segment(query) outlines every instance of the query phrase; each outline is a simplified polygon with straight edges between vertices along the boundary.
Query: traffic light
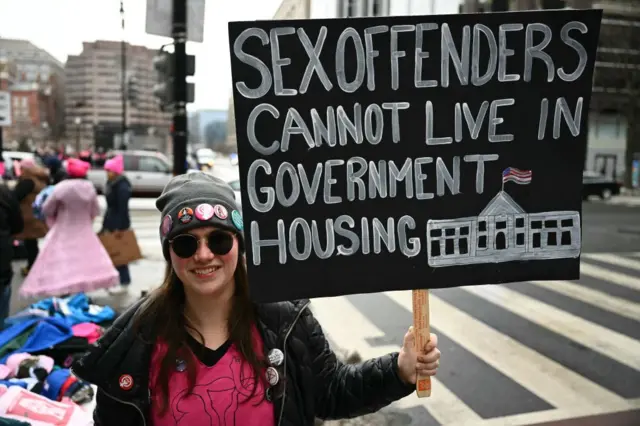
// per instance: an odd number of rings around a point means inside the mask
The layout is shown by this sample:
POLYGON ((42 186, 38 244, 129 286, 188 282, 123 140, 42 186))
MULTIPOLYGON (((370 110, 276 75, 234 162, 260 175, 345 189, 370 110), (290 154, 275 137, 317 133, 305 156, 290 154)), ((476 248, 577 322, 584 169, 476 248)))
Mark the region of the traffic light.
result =
POLYGON ((132 74, 127 77, 126 87, 127 93, 127 98, 131 104, 133 106, 137 108, 139 106, 137 105, 140 95, 140 90, 136 76, 132 74))
MULTIPOLYGON (((175 80, 175 57, 172 53, 162 50, 160 50, 153 60, 153 65, 157 75, 157 82, 153 88, 153 95, 160 100, 160 107, 163 111, 168 107, 172 106, 174 102, 174 96, 173 83, 175 80)), ((195 73, 195 55, 186 55, 186 76, 193 76, 195 73)), ((195 85, 192 83, 187 83, 187 102, 190 103, 194 102, 195 96, 195 85)))

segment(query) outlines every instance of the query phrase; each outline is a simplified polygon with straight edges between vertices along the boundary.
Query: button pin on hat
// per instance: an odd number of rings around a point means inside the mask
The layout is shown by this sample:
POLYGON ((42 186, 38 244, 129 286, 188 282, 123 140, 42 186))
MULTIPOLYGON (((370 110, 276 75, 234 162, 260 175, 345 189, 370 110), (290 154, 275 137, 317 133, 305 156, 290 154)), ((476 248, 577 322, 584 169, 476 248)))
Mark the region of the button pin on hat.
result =
POLYGON ((240 212, 236 210, 233 210, 231 215, 232 221, 234 225, 239 231, 243 231, 243 220, 242 216, 240 212))

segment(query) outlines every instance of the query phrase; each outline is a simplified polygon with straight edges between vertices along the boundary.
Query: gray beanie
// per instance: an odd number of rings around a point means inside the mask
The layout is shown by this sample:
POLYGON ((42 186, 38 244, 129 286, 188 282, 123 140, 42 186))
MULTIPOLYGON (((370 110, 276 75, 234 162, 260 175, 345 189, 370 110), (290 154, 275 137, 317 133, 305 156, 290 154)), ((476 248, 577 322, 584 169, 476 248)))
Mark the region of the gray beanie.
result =
POLYGON ((169 242, 173 237, 192 229, 207 226, 214 226, 218 228, 223 228, 235 233, 238 237, 241 250, 244 250, 243 223, 241 212, 237 204, 234 191, 226 182, 209 174, 201 172, 194 172, 176 176, 169 181, 156 201, 156 207, 162 214, 162 220, 160 226, 160 236, 165 259, 169 260, 169 242))

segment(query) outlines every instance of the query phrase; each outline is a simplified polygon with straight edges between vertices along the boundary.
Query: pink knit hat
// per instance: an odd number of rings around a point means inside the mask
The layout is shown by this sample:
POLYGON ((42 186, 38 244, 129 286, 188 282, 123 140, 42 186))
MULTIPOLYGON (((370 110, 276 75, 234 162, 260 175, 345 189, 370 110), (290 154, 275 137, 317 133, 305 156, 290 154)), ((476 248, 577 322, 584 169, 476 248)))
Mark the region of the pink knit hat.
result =
POLYGON ((120 175, 124 172, 124 160, 122 155, 116 155, 116 156, 106 161, 104 166, 104 170, 110 172, 120 175))
POLYGON ((82 178, 86 177, 87 173, 90 168, 90 164, 82 160, 77 159, 73 158, 69 158, 67 162, 67 172, 70 178, 82 178))

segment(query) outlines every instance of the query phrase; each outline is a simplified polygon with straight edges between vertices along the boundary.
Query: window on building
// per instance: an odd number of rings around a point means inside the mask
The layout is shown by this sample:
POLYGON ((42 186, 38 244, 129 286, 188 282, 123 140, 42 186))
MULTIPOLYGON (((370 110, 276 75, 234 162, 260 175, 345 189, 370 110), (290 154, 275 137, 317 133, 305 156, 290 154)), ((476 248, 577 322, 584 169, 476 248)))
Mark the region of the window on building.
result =
POLYGON ((566 3, 565 0, 541 0, 541 9, 562 9, 566 7, 566 3))
POLYGON ((526 236, 525 217, 516 217, 514 225, 515 235, 516 240, 515 243, 516 247, 524 247, 526 242, 526 236))
POLYGON ((450 227, 439 229, 431 229, 430 234, 431 248, 430 253, 431 257, 462 255, 469 255, 469 249, 470 225, 454 225, 450 227))
POLYGON ((544 221, 538 220, 531 221, 532 248, 555 247, 570 246, 572 243, 572 232, 574 225, 574 221, 571 217, 565 219, 557 220, 553 219, 544 221))
POLYGON ((477 232, 476 230, 477 238, 477 250, 486 250, 488 246, 488 242, 487 241, 488 237, 487 224, 486 220, 479 220, 477 223, 477 232))

